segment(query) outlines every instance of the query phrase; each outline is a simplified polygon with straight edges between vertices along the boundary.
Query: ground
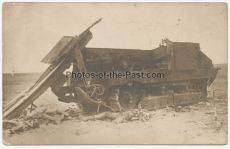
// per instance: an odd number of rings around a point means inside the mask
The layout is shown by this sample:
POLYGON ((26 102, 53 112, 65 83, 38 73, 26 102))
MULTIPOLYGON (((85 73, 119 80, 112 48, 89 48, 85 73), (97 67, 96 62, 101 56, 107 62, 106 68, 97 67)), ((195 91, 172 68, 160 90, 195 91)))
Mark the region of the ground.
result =
MULTIPOLYGON (((56 125, 51 124, 20 133, 11 135, 8 134, 8 131, 3 130, 3 143, 6 144, 227 144, 228 140, 228 100, 227 89, 228 85, 227 78, 227 64, 221 64, 214 67, 220 67, 221 69, 212 85, 208 88, 210 92, 209 93, 208 103, 198 104, 194 104, 190 106, 190 109, 183 112, 176 112, 173 110, 161 109, 151 112, 153 115, 150 120, 145 122, 137 121, 117 124, 108 120, 104 121, 100 120, 81 122, 77 119, 68 120, 56 125), (218 122, 222 122, 223 124, 219 130, 215 130, 215 117, 213 111, 214 109, 212 95, 212 91, 215 91, 217 102, 216 101, 217 111, 217 118, 218 122)), ((3 74, 3 107, 15 96, 25 88, 34 83, 40 74, 35 74, 15 75, 13 78, 11 74, 3 74)), ((57 98, 49 89, 34 103, 37 105, 45 104, 47 105, 60 104, 57 99, 57 98)))

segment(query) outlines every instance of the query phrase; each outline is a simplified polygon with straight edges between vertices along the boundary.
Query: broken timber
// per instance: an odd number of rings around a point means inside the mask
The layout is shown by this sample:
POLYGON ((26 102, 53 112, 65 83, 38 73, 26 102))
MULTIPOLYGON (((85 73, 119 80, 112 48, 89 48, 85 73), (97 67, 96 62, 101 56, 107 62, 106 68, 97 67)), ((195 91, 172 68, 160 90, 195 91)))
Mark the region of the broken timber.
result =
MULTIPOLYGON (((64 71, 69 68, 71 63, 73 62, 74 58, 77 59, 78 62, 81 67, 80 71, 86 71, 86 69, 84 65, 82 65, 82 55, 78 55, 81 54, 81 50, 85 48, 86 44, 91 40, 93 36, 89 29, 101 21, 101 19, 99 19, 82 33, 78 36, 73 37, 65 36, 64 36, 48 54, 42 61, 42 62, 50 64, 50 65, 46 70, 40 77, 34 85, 26 89, 8 104, 3 110, 3 119, 12 119, 18 116, 25 109, 31 104, 53 84, 58 78, 62 76, 64 71)), ((91 81, 89 80, 84 80, 85 84, 86 85, 91 81)))

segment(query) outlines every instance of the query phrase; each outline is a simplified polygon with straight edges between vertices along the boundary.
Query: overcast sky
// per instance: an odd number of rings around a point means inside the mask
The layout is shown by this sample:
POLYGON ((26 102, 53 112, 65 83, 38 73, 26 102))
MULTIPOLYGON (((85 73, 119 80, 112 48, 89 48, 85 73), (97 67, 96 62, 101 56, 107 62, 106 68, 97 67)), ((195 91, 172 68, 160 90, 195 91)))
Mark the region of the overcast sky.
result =
POLYGON ((153 49, 158 47, 161 40, 166 37, 172 41, 177 42, 193 42, 200 43, 201 50, 212 59, 214 64, 227 63, 227 3, 4 3, 3 8, 3 73, 22 72, 42 72, 49 66, 40 62, 59 40, 63 36, 71 36, 78 35, 99 18, 103 18, 101 22, 91 29, 94 38, 88 43, 87 47, 119 48, 140 49, 153 49))

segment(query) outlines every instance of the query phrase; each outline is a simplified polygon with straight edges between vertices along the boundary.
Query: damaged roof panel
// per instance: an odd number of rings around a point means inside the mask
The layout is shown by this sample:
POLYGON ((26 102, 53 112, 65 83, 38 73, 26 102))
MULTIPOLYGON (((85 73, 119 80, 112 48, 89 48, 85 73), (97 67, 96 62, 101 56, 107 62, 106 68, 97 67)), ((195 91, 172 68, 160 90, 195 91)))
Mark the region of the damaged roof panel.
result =
POLYGON ((63 36, 60 40, 47 55, 43 58, 41 62, 50 64, 61 56, 67 45, 74 37, 68 36, 63 36))

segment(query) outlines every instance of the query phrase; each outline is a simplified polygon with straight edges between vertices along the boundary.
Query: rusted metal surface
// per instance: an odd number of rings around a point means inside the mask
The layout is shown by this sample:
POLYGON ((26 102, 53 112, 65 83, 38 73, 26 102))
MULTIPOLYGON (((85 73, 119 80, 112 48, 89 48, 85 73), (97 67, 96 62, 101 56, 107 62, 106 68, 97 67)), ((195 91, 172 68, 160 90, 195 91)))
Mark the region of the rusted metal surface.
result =
POLYGON ((189 104, 201 101, 201 100, 203 97, 203 93, 201 92, 196 92, 198 93, 194 93, 178 94, 174 94, 174 105, 178 105, 189 104))
POLYGON ((162 96, 158 96, 146 98, 144 98, 142 103, 142 107, 149 110, 153 110, 163 108, 167 106, 169 106, 167 107, 173 106, 173 94, 169 94, 171 95, 162 96))
POLYGON ((168 70, 173 70, 171 71, 175 70, 175 62, 174 58, 175 58, 174 54, 174 50, 173 43, 169 40, 166 38, 167 53, 168 55, 168 70))
POLYGON ((175 71, 176 70, 197 70, 198 68, 199 56, 198 58, 199 50, 199 44, 195 43, 181 43, 173 42, 174 54, 175 71))
POLYGON ((166 46, 162 46, 160 47, 150 51, 151 55, 152 62, 153 61, 155 61, 163 58, 168 56, 167 49, 167 47, 166 46))
POLYGON ((202 51, 198 51, 200 52, 199 59, 200 64, 199 62, 200 69, 208 69, 213 68, 212 60, 205 55, 202 51))
POLYGON ((166 84, 168 83, 170 84, 171 82, 188 80, 207 79, 208 81, 209 77, 211 79, 217 75, 218 70, 216 69, 199 69, 201 70, 193 71, 172 71, 164 70, 166 71, 158 70, 152 70, 152 72, 159 72, 164 73, 164 78, 130 78, 132 77, 124 78, 126 77, 120 78, 107 78, 99 79, 101 78, 96 78, 91 81, 91 83, 98 82, 100 81, 101 84, 107 88, 118 85, 123 85, 129 82, 138 81, 136 82, 145 83, 152 83, 154 86, 154 84, 163 83, 165 82, 166 84))
POLYGON ((153 62, 156 61, 162 58, 167 58, 167 56, 166 47, 163 46, 156 49, 150 50, 129 49, 122 49, 102 48, 85 48, 82 52, 82 53, 85 63, 87 70, 93 72, 101 72, 106 70, 109 71, 115 70, 121 71, 130 70, 131 66, 133 69, 131 70, 136 71, 140 71, 144 69, 157 69, 157 62, 153 62), (122 67, 119 62, 122 62, 120 61, 124 61, 127 63, 127 67, 125 68, 122 67))

